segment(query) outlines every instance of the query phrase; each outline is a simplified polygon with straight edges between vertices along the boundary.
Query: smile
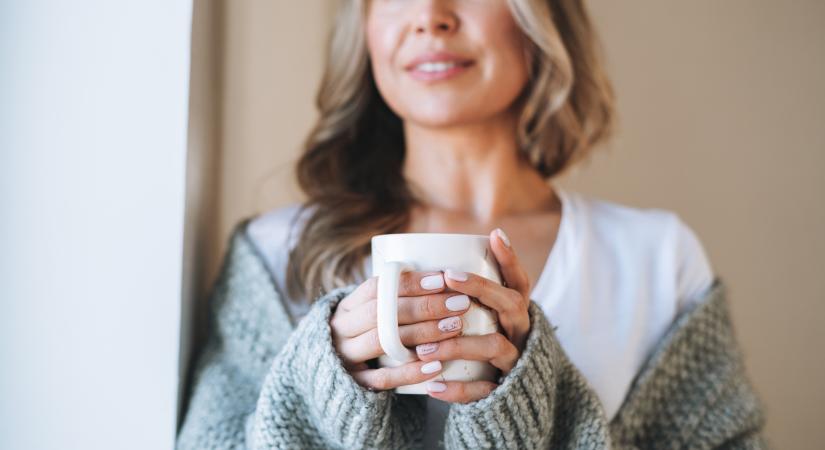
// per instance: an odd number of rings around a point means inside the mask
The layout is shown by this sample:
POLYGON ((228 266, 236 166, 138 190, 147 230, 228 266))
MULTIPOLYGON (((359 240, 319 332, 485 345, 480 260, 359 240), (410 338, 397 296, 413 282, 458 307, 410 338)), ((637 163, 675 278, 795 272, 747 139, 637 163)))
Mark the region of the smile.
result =
POLYGON ((446 61, 439 61, 437 62, 424 62, 413 67, 408 71, 412 77, 421 81, 432 81, 448 79, 456 76, 468 70, 473 64, 472 62, 446 61))

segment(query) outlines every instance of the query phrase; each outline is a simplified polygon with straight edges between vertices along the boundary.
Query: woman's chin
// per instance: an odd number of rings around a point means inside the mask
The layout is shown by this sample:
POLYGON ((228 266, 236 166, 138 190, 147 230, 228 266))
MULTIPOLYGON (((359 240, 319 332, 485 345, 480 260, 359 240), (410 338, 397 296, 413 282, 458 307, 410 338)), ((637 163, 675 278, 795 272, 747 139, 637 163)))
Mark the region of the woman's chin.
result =
POLYGON ((446 108, 439 111, 429 111, 416 114, 411 116, 406 119, 409 123, 420 127, 435 128, 444 128, 465 125, 479 120, 478 116, 469 114, 465 111, 452 111, 446 108))

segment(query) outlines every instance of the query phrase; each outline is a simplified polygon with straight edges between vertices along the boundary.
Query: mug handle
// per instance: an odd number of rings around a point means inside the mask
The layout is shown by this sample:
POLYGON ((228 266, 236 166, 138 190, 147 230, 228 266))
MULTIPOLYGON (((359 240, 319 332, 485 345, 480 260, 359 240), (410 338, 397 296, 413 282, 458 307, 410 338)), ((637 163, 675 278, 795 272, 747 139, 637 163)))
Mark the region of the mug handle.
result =
POLYGON ((407 348, 402 344, 398 330, 398 289, 400 274, 405 271, 414 270, 412 266, 399 261, 389 261, 384 264, 383 269, 378 278, 377 299, 377 328, 380 345, 387 355, 397 361, 405 363, 414 361, 418 359, 417 354, 407 348))

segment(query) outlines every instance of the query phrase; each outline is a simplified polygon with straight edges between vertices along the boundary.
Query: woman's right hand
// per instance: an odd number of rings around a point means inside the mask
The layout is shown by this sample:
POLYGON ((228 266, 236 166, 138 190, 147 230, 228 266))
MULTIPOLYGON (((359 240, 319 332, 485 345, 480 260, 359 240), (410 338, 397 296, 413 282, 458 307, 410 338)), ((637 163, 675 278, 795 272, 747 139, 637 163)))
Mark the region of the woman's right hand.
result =
MULTIPOLYGON (((370 390, 385 390, 408 384, 414 384, 431 379, 442 370, 440 361, 425 362, 418 360, 395 367, 370 368, 365 362, 384 354, 379 342, 376 317, 377 277, 372 277, 365 281, 346 297, 339 302, 330 321, 335 346, 345 366, 358 384, 370 390)), ((468 310, 470 298, 457 292, 445 292, 445 285, 442 272, 403 272, 399 279, 398 318, 400 339, 405 346, 414 347, 419 344, 438 342, 459 335, 463 324, 460 315, 468 310)))

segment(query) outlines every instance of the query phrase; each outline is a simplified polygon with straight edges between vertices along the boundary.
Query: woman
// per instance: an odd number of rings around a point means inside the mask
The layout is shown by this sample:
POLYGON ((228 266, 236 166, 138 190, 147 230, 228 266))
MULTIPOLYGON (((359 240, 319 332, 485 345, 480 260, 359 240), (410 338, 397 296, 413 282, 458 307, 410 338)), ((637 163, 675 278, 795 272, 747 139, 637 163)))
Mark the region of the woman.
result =
POLYGON ((366 0, 346 2, 339 16, 318 101, 321 116, 296 170, 308 201, 243 221, 235 232, 223 271, 213 294, 214 334, 196 369, 194 390, 179 439, 179 448, 435 448, 636 447, 655 448, 762 447, 760 405, 745 376, 726 312, 724 291, 694 233, 672 211, 636 209, 566 191, 548 183, 608 136, 613 119, 613 95, 598 57, 596 37, 581 0, 366 0), (487 233, 507 286, 486 283, 476 275, 458 272, 410 272, 401 277, 399 314, 402 342, 417 351, 420 360, 395 368, 378 368, 373 362, 382 353, 375 332, 375 278, 367 278, 371 235, 403 232, 487 233), (429 397, 395 395, 393 387, 430 380, 441 370, 441 360, 485 359, 502 371, 498 382, 429 382, 429 397), (461 318, 472 297, 496 311, 504 332, 480 336, 460 336, 461 318))

